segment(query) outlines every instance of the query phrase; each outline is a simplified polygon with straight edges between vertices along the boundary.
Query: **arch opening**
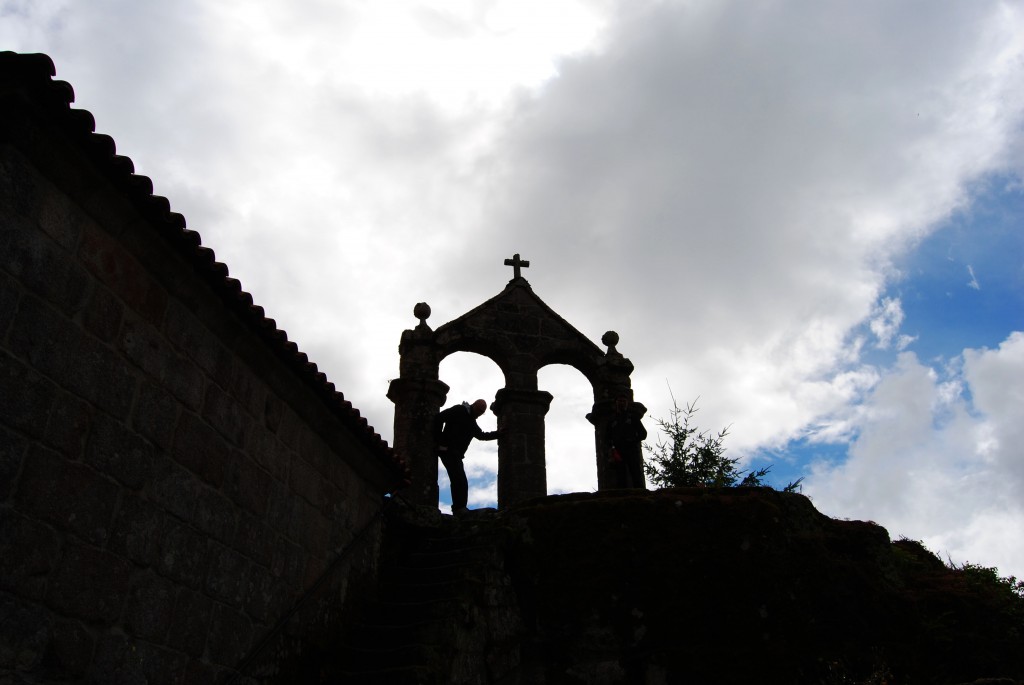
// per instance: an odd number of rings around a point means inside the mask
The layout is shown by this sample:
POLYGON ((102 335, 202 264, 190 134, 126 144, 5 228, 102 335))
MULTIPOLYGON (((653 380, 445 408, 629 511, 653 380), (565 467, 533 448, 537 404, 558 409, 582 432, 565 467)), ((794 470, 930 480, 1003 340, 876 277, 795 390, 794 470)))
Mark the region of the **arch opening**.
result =
MULTIPOLYGON (((442 409, 464 401, 471 403, 477 399, 484 399, 489 405, 494 402, 497 391, 505 385, 504 373, 492 359, 474 352, 455 352, 444 358, 439 365, 439 379, 449 386, 449 390, 442 409)), ((470 508, 497 507, 498 441, 473 441, 463 461, 469 483, 469 494, 468 503, 470 508)), ((451 510, 451 492, 445 468, 438 459, 439 509, 448 514, 451 510)), ((496 426, 495 416, 489 409, 478 421, 483 431, 494 431, 496 426)))
POLYGON ((594 392, 590 381, 575 367, 564 364, 551 364, 538 371, 538 387, 551 393, 553 397, 546 419, 545 434, 545 453, 547 472, 547 494, 597 491, 598 479, 594 458, 595 441, 593 425, 585 418, 594 403, 594 392))

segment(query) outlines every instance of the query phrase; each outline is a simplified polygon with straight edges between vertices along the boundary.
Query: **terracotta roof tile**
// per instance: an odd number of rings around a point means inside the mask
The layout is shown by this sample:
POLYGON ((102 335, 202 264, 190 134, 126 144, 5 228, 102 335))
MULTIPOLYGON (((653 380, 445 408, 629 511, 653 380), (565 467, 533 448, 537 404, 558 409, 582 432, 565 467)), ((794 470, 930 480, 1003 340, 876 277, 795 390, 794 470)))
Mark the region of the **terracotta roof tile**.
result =
POLYGON ((315 390, 329 408, 359 439, 375 457, 392 468, 398 481, 408 481, 409 472, 404 462, 335 387, 277 325, 274 319, 266 317, 264 309, 254 304, 251 294, 243 290, 240 281, 230 277, 227 265, 217 261, 213 250, 202 245, 200 233, 186 228, 185 216, 172 211, 168 198, 153 194, 153 184, 150 178, 136 174, 132 159, 117 153, 113 137, 95 132, 95 119, 90 112, 69 107, 74 100, 74 91, 69 83, 53 79, 57 71, 47 55, 0 52, 0 91, 19 93, 32 102, 77 143, 102 172, 168 240, 169 246, 185 258, 212 286, 231 311, 238 315, 296 375, 315 390))

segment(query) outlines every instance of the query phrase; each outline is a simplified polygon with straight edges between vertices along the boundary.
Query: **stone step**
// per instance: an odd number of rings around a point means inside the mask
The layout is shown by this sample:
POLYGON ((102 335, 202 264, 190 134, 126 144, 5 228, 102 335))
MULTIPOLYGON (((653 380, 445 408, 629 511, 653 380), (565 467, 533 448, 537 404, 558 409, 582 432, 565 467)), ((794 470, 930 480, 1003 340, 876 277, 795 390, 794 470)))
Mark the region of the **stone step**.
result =
POLYGON ((354 672, 343 671, 322 681, 326 685, 444 685, 434 669, 421 666, 407 666, 354 672))
POLYGON ((425 670, 435 670, 441 665, 442 657, 438 650, 437 646, 420 643, 397 645, 354 645, 342 644, 338 652, 336 662, 339 671, 352 674, 376 672, 383 668, 392 669, 417 668, 425 670))
POLYGON ((387 581, 382 583, 379 592, 379 597, 393 601, 404 602, 426 601, 436 599, 460 597, 480 586, 480 581, 473 577, 453 578, 437 581, 426 580, 419 576, 407 576, 399 582, 387 581))
POLYGON ((493 549, 487 546, 462 544, 444 548, 429 548, 407 553, 403 558, 404 563, 408 565, 437 566, 451 565, 457 563, 472 563, 484 561, 493 555, 493 549))
POLYGON ((397 531, 406 541, 402 555, 386 559, 382 565, 377 600, 366 612, 361 623, 352 627, 339 649, 332 671, 334 679, 325 679, 324 683, 394 683, 398 685, 442 685, 442 675, 451 671, 450 656, 460 635, 460 625, 469 619, 470 608, 465 604, 481 593, 487 565, 496 552, 493 547, 480 544, 474 529, 478 525, 465 518, 442 517, 439 525, 427 527, 412 526, 397 531))
POLYGON ((415 642, 434 646, 448 644, 454 641, 456 634, 454 623, 446 618, 434 618, 416 621, 405 620, 397 622, 388 622, 372 619, 355 625, 349 633, 349 641, 354 645, 397 645, 415 642))
POLYGON ((394 564, 383 569, 381 576, 382 585, 427 584, 471 580, 480 580, 481 570, 465 563, 451 563, 446 565, 425 567, 416 565, 394 564))
POLYGON ((451 617, 459 602, 459 597, 445 597, 410 601, 395 601, 385 598, 378 602, 374 609, 373 621, 383 624, 410 624, 447 617, 451 617))

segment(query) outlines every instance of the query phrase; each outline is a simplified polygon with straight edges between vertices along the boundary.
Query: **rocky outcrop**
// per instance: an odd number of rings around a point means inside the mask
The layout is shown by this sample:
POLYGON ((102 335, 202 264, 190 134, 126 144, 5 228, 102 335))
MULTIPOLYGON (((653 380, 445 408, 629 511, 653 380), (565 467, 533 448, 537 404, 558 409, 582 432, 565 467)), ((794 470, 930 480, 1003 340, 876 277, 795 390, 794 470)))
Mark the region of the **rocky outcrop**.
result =
MULTIPOLYGON (((916 541, 891 541, 885 529, 871 522, 833 520, 817 512, 806 497, 759 488, 693 489, 618 491, 546 497, 505 511, 474 513, 461 519, 398 506, 389 514, 380 598, 367 606, 366 620, 349 633, 349 645, 364 639, 360 668, 367 682, 424 683, 904 683, 963 683, 985 678, 1024 678, 1024 600, 992 577, 949 568, 916 541), (368 675, 373 669, 405 663, 406 672, 368 675)), ((343 650, 335 655, 333 674, 321 682, 355 682, 343 650)))

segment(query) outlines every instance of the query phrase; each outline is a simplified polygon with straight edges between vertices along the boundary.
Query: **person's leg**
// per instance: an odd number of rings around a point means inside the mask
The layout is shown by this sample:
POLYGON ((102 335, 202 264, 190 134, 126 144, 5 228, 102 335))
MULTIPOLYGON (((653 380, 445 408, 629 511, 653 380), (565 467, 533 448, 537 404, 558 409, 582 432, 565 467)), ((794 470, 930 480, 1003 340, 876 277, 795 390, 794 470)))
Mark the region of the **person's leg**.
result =
POLYGON ((441 459, 446 469, 449 478, 453 512, 466 509, 468 498, 468 480, 465 471, 463 461, 461 458, 453 456, 441 459))

